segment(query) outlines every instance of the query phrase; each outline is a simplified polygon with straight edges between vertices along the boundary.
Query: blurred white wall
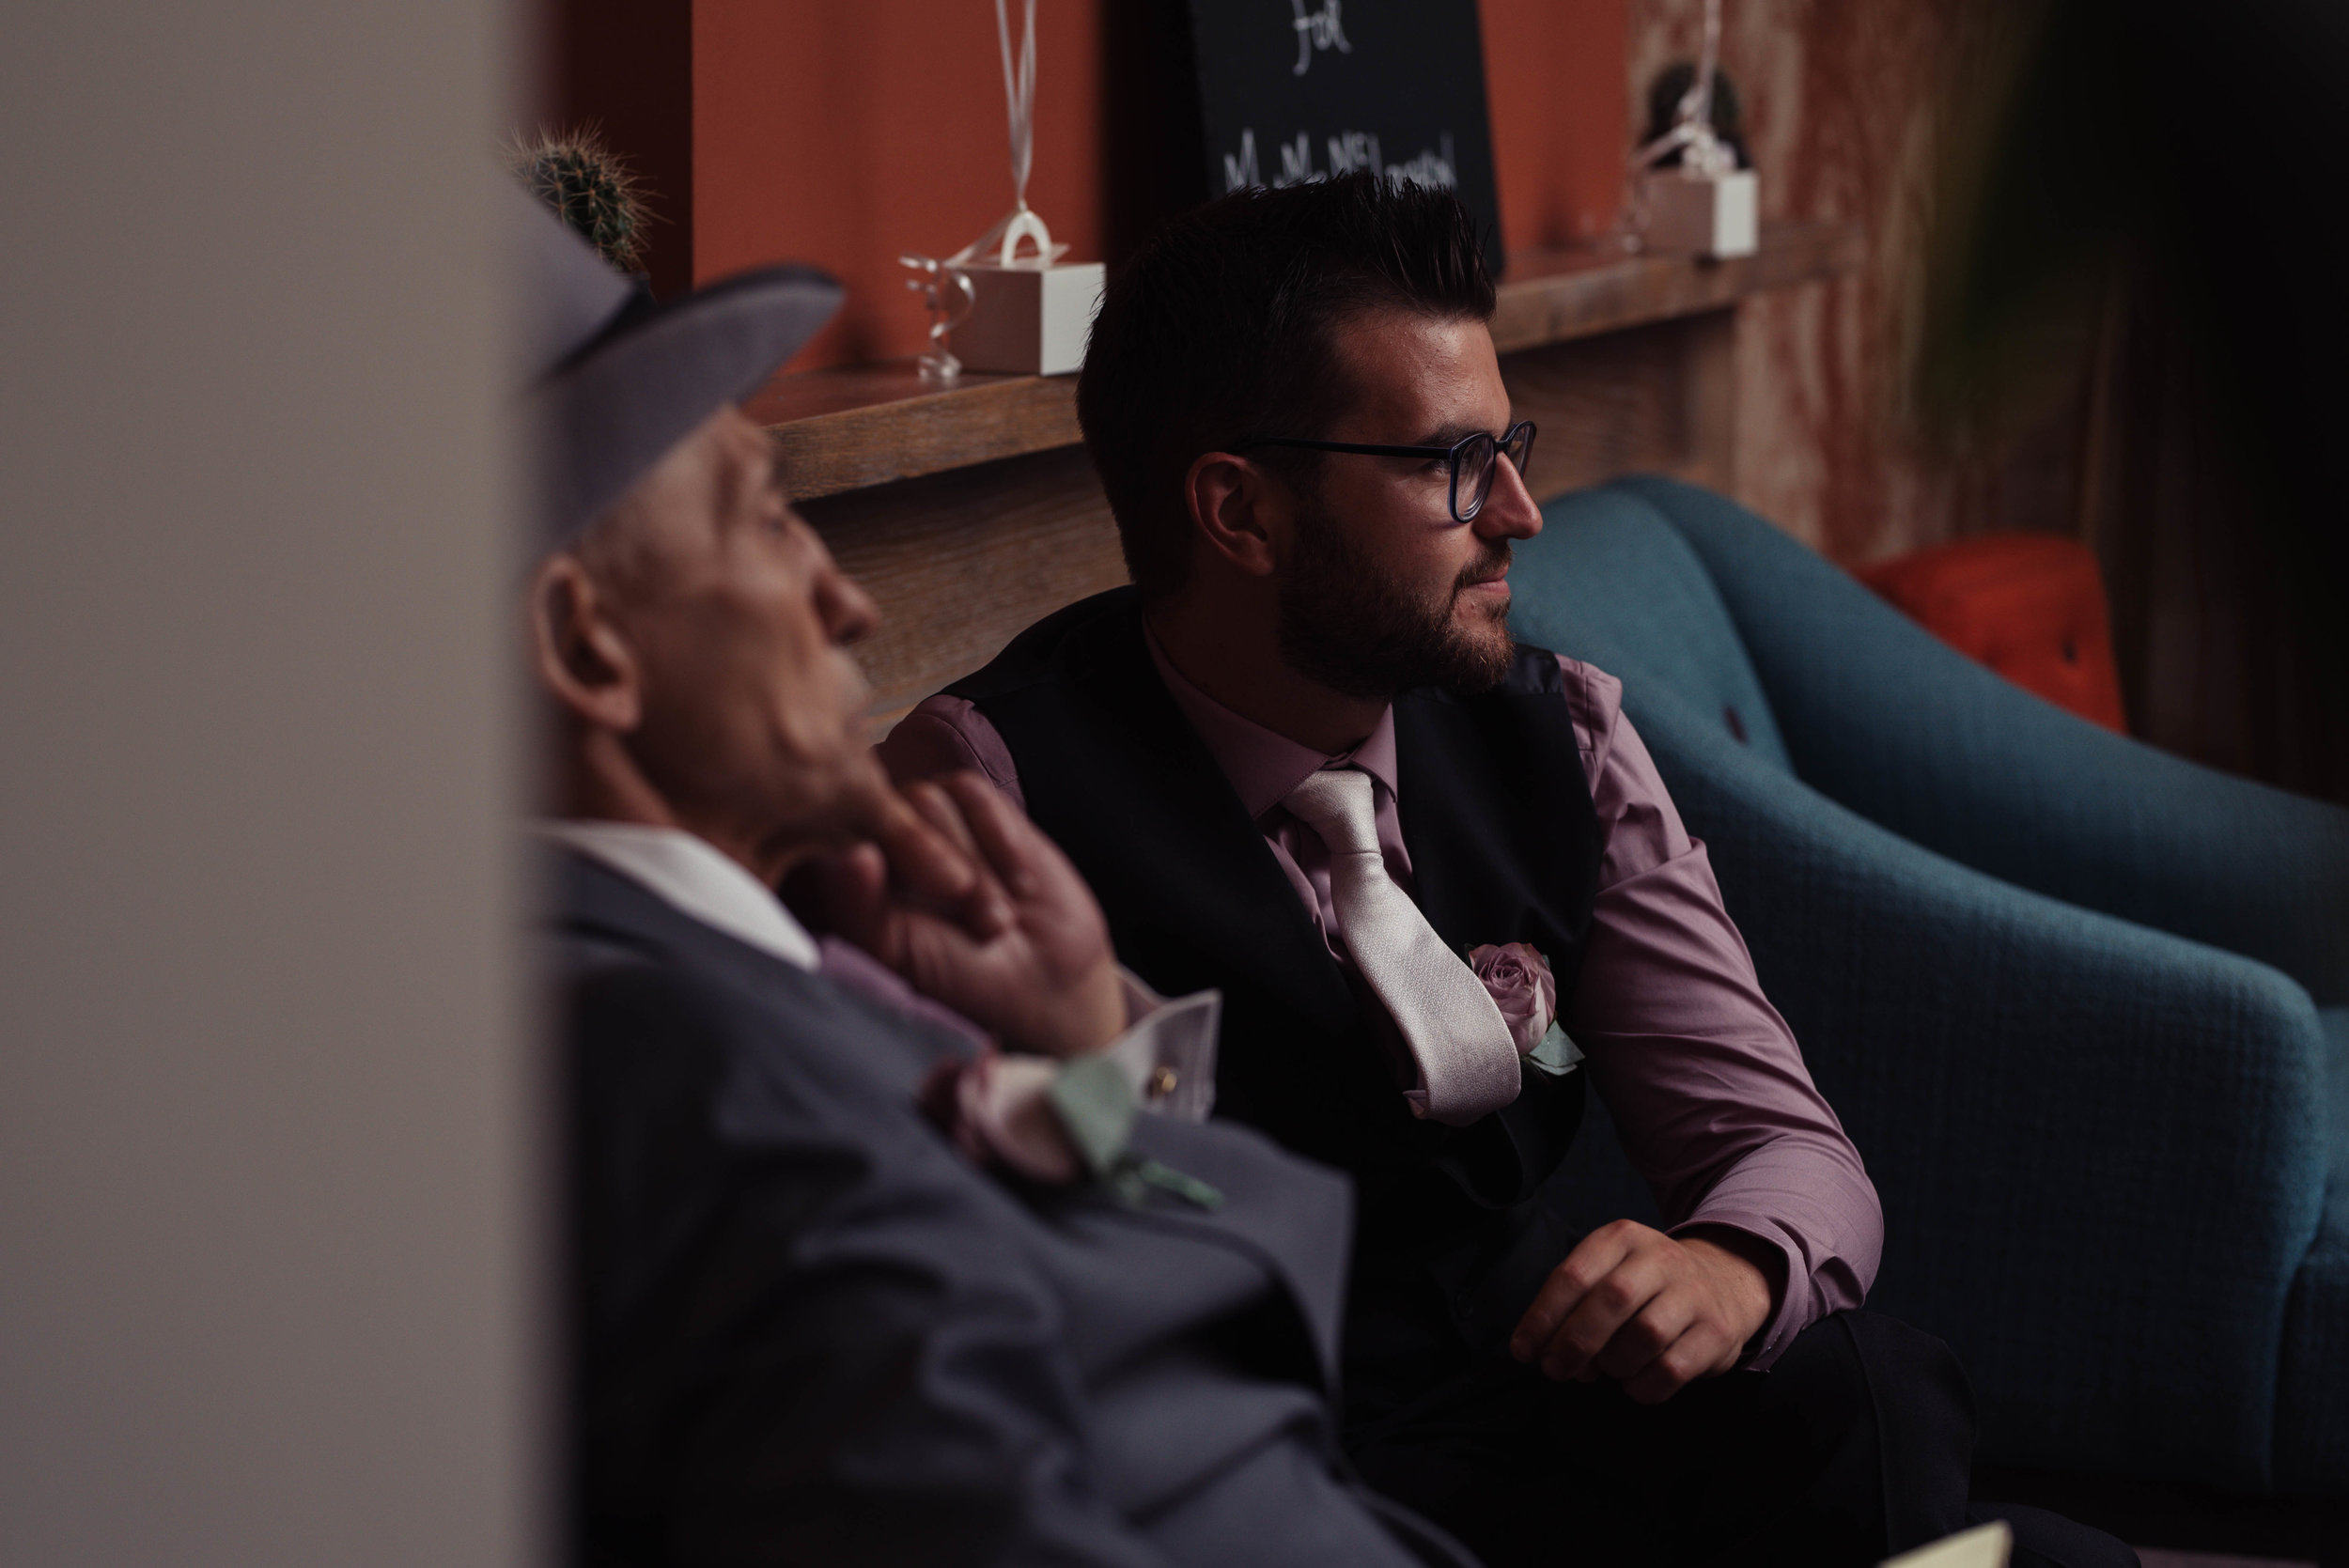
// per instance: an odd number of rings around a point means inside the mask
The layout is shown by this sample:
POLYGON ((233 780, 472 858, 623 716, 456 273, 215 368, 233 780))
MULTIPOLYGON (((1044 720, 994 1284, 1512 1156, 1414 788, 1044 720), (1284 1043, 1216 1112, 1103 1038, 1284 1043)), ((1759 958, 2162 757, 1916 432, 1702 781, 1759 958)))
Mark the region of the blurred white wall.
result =
POLYGON ((514 976, 510 853, 500 323, 487 158, 505 121, 508 18, 500 0, 404 0, 397 5, 86 0, 10 8, 0 48, 0 1561, 43 1567, 520 1564, 545 1555, 537 1094, 514 976))

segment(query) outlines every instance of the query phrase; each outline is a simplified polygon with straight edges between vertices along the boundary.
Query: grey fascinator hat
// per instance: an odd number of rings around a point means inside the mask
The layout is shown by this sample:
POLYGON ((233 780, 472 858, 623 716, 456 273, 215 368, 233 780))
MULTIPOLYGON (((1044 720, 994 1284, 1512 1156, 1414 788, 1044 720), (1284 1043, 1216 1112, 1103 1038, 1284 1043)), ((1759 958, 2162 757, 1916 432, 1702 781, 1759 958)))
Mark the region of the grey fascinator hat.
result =
POLYGON ((536 545, 548 551, 562 545, 604 512, 671 449, 723 407, 748 397, 832 317, 844 294, 839 283, 813 268, 782 264, 739 273, 662 304, 616 271, 543 206, 513 189, 521 300, 519 326, 528 426, 536 442, 536 545))

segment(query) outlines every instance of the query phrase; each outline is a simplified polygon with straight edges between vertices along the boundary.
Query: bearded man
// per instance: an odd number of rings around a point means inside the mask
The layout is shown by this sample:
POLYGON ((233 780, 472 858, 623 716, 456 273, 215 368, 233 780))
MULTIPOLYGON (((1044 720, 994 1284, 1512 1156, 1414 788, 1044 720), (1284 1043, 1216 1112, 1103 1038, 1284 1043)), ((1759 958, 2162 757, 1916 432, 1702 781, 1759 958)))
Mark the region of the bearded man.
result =
MULTIPOLYGON (((1064 847, 1102 900, 1119 953, 1161 991, 1220 986, 1226 999, 1217 1110, 1353 1174, 1360 1200, 1346 1356, 1348 1448, 1371 1482, 1444 1523, 1491 1562, 1871 1562, 1965 1524, 1972 1421, 1961 1374, 1942 1344, 1859 1308, 1880 1256, 1881 1212, 1863 1166, 1763 991, 1710 873, 1603 672, 1510 640, 1510 545, 1543 526, 1521 475, 1535 432, 1515 423, 1486 324, 1496 301, 1471 223, 1451 196, 1365 176, 1229 196, 1174 222, 1111 284, 1078 387, 1081 427, 1115 517, 1134 585, 1063 610, 909 717, 883 749, 899 778, 977 768, 1064 847), (1545 1201, 1580 1115, 1587 1082, 1603 1096, 1666 1215, 1662 1232, 1626 1219, 1577 1237, 1545 1201)), ((2129 1561, 2125 1547, 2033 1517, 2023 1560, 2129 1561)))

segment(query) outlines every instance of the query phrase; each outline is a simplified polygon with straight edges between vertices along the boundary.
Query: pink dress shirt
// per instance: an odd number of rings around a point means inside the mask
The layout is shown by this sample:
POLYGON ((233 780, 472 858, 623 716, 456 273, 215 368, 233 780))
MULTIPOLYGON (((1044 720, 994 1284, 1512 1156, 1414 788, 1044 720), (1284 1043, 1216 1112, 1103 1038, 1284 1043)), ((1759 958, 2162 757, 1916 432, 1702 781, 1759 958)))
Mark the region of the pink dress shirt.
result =
MULTIPOLYGON (((1597 669, 1562 657, 1559 665, 1604 845, 1582 965, 1564 1023, 1618 1128, 1629 1160, 1653 1189, 1668 1228, 1718 1227, 1742 1232, 1782 1254, 1784 1287, 1751 1363, 1766 1367, 1799 1331, 1828 1312, 1860 1304, 1877 1268, 1883 1236, 1880 1204, 1857 1152, 1810 1078, 1791 1031, 1762 992, 1747 947, 1725 909, 1703 844, 1688 835, 1638 734, 1621 710, 1621 683, 1597 669)), ((1279 803, 1300 780, 1333 760, 1349 760, 1374 779, 1377 833, 1390 874, 1408 893, 1416 888, 1396 807, 1395 742, 1391 710, 1346 759, 1334 759, 1261 727, 1208 697, 1174 670, 1152 638, 1150 650, 1172 696, 1227 775, 1327 941, 1335 926, 1326 853, 1316 833, 1279 803)), ((969 701, 941 694, 925 701, 894 729, 880 750, 893 776, 903 779, 972 768, 1024 808, 1017 769, 1001 737, 969 701)))

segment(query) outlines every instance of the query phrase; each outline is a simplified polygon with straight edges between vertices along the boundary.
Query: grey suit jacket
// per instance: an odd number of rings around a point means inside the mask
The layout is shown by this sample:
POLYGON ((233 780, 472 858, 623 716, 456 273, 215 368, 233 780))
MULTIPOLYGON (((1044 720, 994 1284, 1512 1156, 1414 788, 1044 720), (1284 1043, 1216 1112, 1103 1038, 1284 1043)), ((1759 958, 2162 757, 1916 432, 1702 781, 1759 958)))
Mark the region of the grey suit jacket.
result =
POLYGON ((1361 1490, 1339 1459, 1330 1413, 1350 1203, 1343 1180, 1238 1127, 1141 1118, 1134 1146, 1221 1188, 1227 1202, 1211 1214, 1167 1196, 1133 1211, 1093 1189, 1025 1190, 972 1168, 918 1113, 915 1090, 931 1064, 962 1044, 700 924, 624 877, 567 853, 556 858, 552 929, 569 1108, 574 1556, 594 1564, 961 1563, 1391 1565, 1470 1561, 1434 1528, 1361 1490))

